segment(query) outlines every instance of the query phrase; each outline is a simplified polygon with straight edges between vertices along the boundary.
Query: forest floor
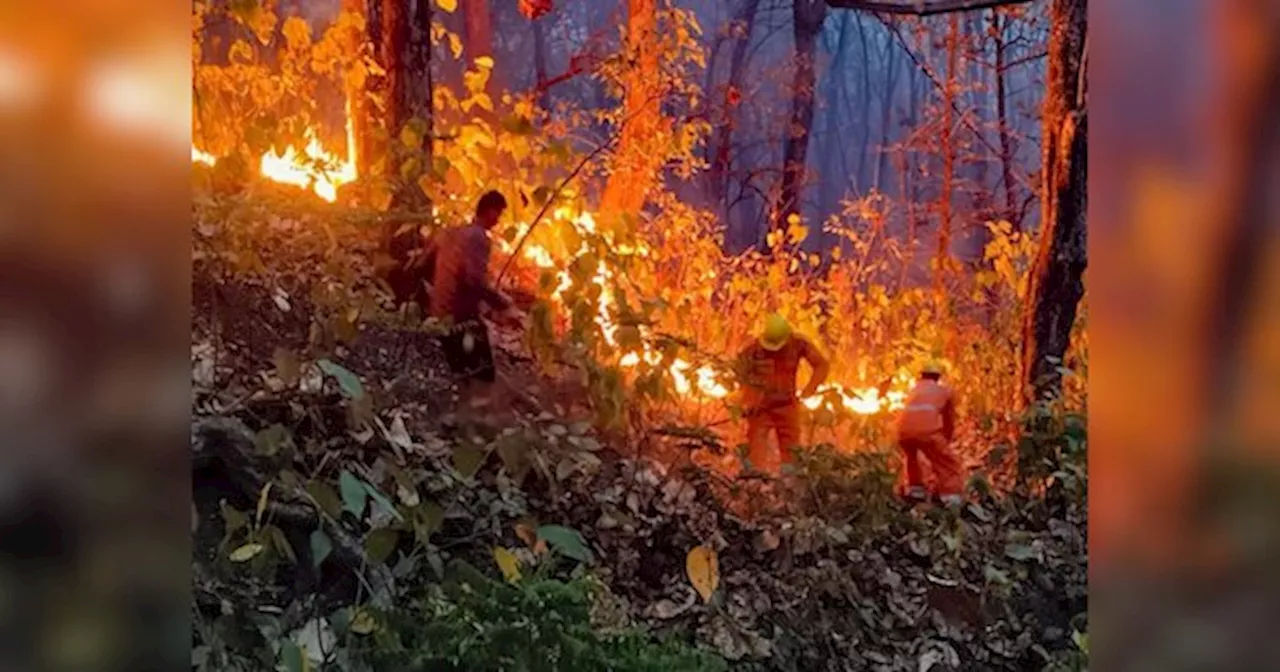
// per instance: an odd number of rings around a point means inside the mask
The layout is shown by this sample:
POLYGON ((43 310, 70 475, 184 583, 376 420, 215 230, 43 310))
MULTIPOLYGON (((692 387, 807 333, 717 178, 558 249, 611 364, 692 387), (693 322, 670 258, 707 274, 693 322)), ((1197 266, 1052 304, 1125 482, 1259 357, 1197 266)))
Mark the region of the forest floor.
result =
MULTIPOLYGON (((890 456, 870 449, 850 452, 817 447, 786 482, 777 486, 704 467, 725 454, 713 435, 668 436, 653 431, 638 417, 627 433, 603 434, 592 427, 585 399, 570 375, 548 376, 525 349, 519 331, 497 330, 498 365, 508 382, 540 407, 466 430, 445 421, 453 403, 450 381, 434 337, 370 305, 335 311, 327 298, 334 286, 367 283, 372 242, 320 248, 304 245, 284 222, 257 272, 227 272, 228 265, 197 256, 193 282, 193 557, 197 669, 568 669, 571 645, 545 641, 562 618, 552 613, 520 619, 499 608, 466 628, 440 630, 424 643, 415 632, 457 616, 463 603, 446 590, 461 575, 530 592, 543 582, 589 583, 589 630, 612 642, 623 633, 701 651, 692 663, 611 664, 600 669, 701 669, 836 670, 975 670, 1082 669, 1087 655, 1084 452, 1061 463, 1049 479, 1001 490, 980 489, 962 512, 898 504, 890 456), (715 571, 709 601, 692 584, 689 552, 709 547, 715 571), (514 662, 498 650, 518 642, 532 658, 514 662), (341 280, 330 275, 333 264, 355 270, 341 280)), ((1046 435, 1031 440, 1056 447, 1062 437, 1046 435)))

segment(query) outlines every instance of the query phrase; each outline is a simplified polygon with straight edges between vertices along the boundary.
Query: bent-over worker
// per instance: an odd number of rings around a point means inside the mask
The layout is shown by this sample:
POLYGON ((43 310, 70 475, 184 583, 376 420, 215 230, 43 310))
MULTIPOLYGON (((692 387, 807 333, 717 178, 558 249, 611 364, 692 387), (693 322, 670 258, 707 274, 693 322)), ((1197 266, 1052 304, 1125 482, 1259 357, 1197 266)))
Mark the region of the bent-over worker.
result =
POLYGON ((813 395, 828 376, 830 363, 807 338, 794 334, 787 320, 778 314, 768 316, 762 334, 738 355, 739 376, 744 389, 743 401, 748 423, 747 433, 748 459, 752 467, 762 472, 775 475, 779 472, 781 463, 790 463, 794 458, 793 452, 800 439, 800 399, 813 395), (804 359, 812 369, 808 382, 798 398, 796 392, 799 364, 804 359), (776 435, 777 449, 770 449, 768 439, 771 432, 776 435))
POLYGON ((460 379, 463 400, 468 405, 487 401, 489 389, 496 380, 496 370, 488 329, 481 319, 481 305, 486 304, 495 310, 504 311, 511 309, 511 301, 491 286, 488 275, 491 250, 490 232, 508 206, 505 198, 496 191, 489 191, 478 201, 474 219, 469 225, 440 231, 433 242, 435 258, 432 299, 430 305, 430 315, 451 322, 449 331, 443 339, 444 354, 454 375, 460 379))
POLYGON ((945 505, 958 505, 962 500, 963 484, 960 461, 950 445, 954 437, 956 396, 953 389, 941 382, 942 366, 932 361, 924 367, 917 383, 908 394, 904 407, 897 419, 898 444, 905 456, 907 484, 906 496, 919 502, 927 498, 928 490, 925 486, 919 460, 921 454, 928 461, 936 479, 936 492, 945 505))

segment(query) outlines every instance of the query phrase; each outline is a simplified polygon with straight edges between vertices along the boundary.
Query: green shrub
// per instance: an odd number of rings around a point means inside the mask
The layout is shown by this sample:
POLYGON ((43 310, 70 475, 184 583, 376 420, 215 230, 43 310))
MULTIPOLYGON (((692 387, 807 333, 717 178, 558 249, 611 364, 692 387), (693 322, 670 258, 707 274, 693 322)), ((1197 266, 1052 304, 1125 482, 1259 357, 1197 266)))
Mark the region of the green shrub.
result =
POLYGON ((514 585, 493 581, 480 575, 474 568, 465 568, 442 587, 433 587, 427 598, 412 608, 386 615, 385 623, 366 655, 374 669, 394 671, 445 670, 532 672, 567 670, 626 672, 672 672, 728 669, 723 660, 684 642, 656 639, 636 630, 607 634, 591 627, 590 611, 596 584, 583 577, 567 581, 531 578, 514 585))

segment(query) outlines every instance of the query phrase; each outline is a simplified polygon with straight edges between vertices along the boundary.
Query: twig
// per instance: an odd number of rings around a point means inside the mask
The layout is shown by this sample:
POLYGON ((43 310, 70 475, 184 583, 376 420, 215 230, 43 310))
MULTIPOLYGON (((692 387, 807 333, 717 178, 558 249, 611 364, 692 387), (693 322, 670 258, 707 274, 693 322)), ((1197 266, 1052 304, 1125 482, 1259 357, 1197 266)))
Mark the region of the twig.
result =
POLYGON ((533 221, 518 241, 506 260, 495 281, 498 286, 525 243, 552 204, 559 196, 570 181, 579 174, 588 163, 618 141, 620 134, 613 134, 608 141, 600 145, 580 161, 578 165, 562 180, 537 213, 533 221))
POLYGON ((618 142, 622 136, 622 129, 644 110, 650 102, 660 99, 660 95, 647 100, 636 111, 622 119, 618 125, 617 132, 611 135, 607 141, 598 146, 584 158, 579 163, 559 184, 537 213, 533 221, 518 241, 500 271, 494 284, 498 286, 525 243, 550 207, 556 200, 570 181, 577 176, 588 163, 618 142))
MULTIPOLYGON (((915 52, 901 32, 896 24, 880 16, 882 23, 898 40, 903 50, 912 61, 940 93, 946 88, 931 69, 915 52)), ((999 155, 1000 151, 987 139, 986 135, 973 124, 968 113, 961 109, 953 99, 949 105, 959 117, 959 122, 963 125, 989 150, 994 154, 999 155)), ((1036 187, 1028 182, 1025 176, 1020 173, 1016 176, 1024 187, 1031 191, 1035 191, 1036 187)))
POLYGON ((852 9, 892 15, 910 15, 925 17, 941 14, 979 10, 1024 4, 1028 4, 1034 0, 939 0, 935 2, 927 2, 923 0, 910 0, 902 2, 888 2, 872 0, 825 0, 827 5, 834 9, 852 9))

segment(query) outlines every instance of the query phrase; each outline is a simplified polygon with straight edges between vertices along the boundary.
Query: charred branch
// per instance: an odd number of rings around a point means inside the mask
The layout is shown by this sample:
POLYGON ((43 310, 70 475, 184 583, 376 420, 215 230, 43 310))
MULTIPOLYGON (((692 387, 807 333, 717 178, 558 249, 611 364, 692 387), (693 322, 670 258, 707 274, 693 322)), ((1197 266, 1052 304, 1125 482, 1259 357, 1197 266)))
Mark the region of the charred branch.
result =
POLYGON ((998 7, 1028 4, 1034 0, 937 0, 929 3, 922 0, 898 2, 883 2, 871 0, 826 0, 827 5, 834 9, 853 9, 883 14, 908 15, 923 17, 949 13, 984 10, 998 7))

